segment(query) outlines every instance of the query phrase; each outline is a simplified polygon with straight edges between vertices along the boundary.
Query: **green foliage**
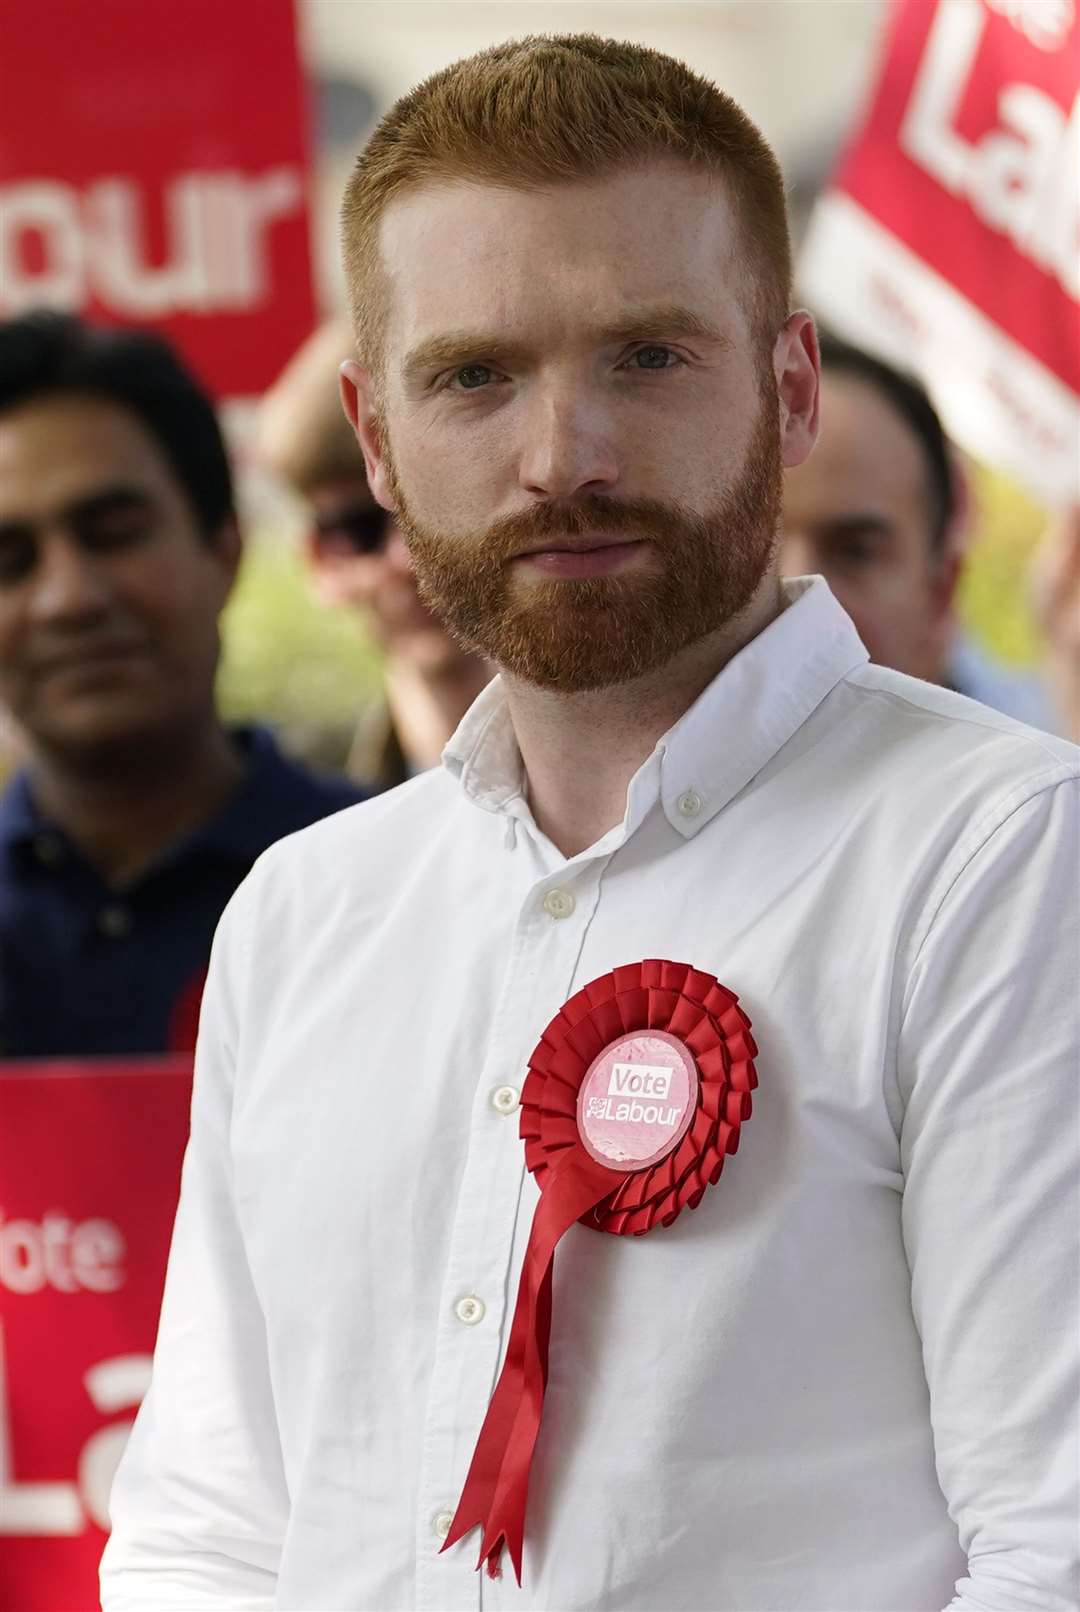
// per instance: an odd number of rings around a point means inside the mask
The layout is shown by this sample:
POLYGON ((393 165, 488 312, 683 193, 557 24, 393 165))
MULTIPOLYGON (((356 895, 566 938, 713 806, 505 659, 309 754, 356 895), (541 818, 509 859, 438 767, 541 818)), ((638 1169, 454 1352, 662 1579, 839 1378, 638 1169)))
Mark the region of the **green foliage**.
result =
POLYGON ((1046 513, 1003 474, 975 465, 971 469, 975 513, 972 541, 958 599, 961 619, 996 658, 1023 667, 1037 663, 1040 657, 1038 637, 1028 602, 1027 570, 1047 519, 1046 513))
POLYGON ((303 567, 294 549, 266 540, 249 546, 236 590, 223 619, 224 656, 219 681, 219 696, 224 717, 231 721, 258 719, 287 732, 350 730, 379 686, 379 656, 353 611, 323 607, 313 599, 303 567))

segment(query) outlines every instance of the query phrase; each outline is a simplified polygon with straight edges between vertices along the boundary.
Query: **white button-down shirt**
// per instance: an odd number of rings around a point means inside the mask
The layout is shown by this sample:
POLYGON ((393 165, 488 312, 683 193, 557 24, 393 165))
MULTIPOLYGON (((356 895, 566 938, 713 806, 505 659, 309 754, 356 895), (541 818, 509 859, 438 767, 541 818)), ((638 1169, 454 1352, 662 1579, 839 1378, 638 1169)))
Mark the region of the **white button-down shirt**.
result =
POLYGON ((436 771, 290 838, 266 854, 222 920, 205 1001, 189 1149, 152 1386, 120 1470, 103 1573, 105 1612, 217 1609, 532 1609, 869 1612, 1076 1612, 1077 1582, 1077 751, 956 696, 874 667, 823 582, 797 582, 786 610, 727 666, 631 780, 624 819, 584 853, 565 860, 535 828, 499 683, 480 696, 436 771), (537 1192, 518 1137, 517 1098, 529 1052, 568 995, 615 966, 651 957, 691 963, 736 991, 753 1022, 760 1084, 738 1153, 696 1210, 638 1240, 573 1227, 556 1250, 550 1380, 530 1487, 522 1586, 476 1574, 478 1533, 440 1554, 496 1377, 537 1192))

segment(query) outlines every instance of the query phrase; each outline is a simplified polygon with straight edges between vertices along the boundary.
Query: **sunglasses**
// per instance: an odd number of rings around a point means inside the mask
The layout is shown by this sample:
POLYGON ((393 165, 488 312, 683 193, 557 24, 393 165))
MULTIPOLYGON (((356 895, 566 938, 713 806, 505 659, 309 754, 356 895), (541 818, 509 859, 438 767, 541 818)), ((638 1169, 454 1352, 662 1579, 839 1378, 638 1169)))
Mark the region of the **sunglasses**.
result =
POLYGON ((344 506, 334 511, 317 514, 314 520, 315 531, 320 541, 360 554, 371 555, 379 552, 384 547, 392 521, 390 513, 375 504, 357 504, 344 506))

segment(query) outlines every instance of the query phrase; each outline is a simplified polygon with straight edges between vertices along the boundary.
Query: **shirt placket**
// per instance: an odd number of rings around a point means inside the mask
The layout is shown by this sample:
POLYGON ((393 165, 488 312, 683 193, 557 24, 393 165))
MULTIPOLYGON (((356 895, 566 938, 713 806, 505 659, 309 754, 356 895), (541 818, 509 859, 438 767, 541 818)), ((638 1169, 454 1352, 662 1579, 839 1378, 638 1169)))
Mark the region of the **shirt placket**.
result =
POLYGON ((422 1447, 417 1524, 416 1605, 427 1612, 469 1612, 481 1605, 486 1578, 476 1571, 480 1535, 476 1530, 444 1555, 439 1554, 460 1495, 499 1368, 517 1293, 515 1234, 519 1214, 531 1212, 532 1194, 523 1207, 524 1151, 518 1132, 518 1100, 528 1057, 538 1035, 569 994, 588 925, 598 903, 602 861, 568 865, 532 884, 518 914, 504 983, 474 1097, 468 1150, 443 1282, 422 1447))

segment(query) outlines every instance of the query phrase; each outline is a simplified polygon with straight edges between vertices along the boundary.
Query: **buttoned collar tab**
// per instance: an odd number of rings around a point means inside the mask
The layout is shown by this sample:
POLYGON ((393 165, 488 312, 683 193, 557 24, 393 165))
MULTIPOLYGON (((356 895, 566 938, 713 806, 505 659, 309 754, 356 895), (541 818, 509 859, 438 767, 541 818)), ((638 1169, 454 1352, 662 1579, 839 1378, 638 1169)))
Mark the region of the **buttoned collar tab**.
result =
POLYGON ((501 676, 495 676, 469 708, 441 755, 443 766, 459 783, 466 796, 483 809, 495 812, 504 810, 513 802, 523 800, 524 787, 523 766, 506 699, 501 676))
MULTIPOLYGON (((250 863, 272 843, 322 815, 360 800, 363 794, 346 781, 323 783, 285 759, 268 730, 256 726, 231 729, 231 736, 244 755, 247 771, 237 790, 216 815, 167 848, 139 878, 140 883, 168 866, 182 863, 193 853, 213 852, 227 858, 250 863)), ((82 859, 61 830, 43 815, 35 800, 29 772, 25 768, 16 774, 0 797, 0 854, 6 849, 30 858, 34 865, 63 869, 82 859)))
POLYGON ((776 618, 723 668, 701 696, 661 741, 661 796, 666 819, 686 840, 694 836, 761 771, 843 678, 869 659, 853 625, 821 577, 804 577, 783 582, 786 606, 776 618))

